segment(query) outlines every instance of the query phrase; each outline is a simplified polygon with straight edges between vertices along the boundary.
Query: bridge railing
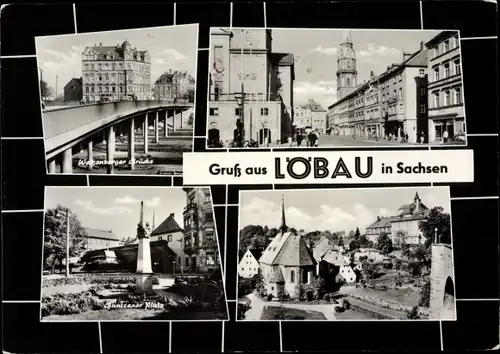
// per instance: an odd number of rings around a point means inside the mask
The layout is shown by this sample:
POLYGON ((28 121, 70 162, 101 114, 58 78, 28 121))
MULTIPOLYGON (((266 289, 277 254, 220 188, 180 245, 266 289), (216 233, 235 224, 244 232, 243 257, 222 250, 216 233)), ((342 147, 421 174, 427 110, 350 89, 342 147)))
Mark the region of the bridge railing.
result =
POLYGON ((43 124, 45 139, 48 139, 58 135, 97 121, 114 116, 122 116, 134 114, 145 113, 151 110, 163 108, 170 108, 187 109, 192 107, 193 103, 172 103, 168 101, 158 100, 146 100, 144 101, 125 101, 101 103, 64 107, 43 111, 43 124))

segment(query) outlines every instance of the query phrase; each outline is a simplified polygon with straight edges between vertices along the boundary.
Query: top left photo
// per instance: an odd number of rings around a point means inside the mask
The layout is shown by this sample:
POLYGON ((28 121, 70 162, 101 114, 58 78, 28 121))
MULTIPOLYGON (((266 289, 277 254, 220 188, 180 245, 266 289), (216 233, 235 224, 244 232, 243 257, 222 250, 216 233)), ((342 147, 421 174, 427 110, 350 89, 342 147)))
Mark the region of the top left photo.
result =
POLYGON ((182 25, 39 37, 35 38, 44 139, 48 174, 109 174, 132 175, 182 175, 182 153, 192 151, 193 143, 198 36, 198 24, 182 25))

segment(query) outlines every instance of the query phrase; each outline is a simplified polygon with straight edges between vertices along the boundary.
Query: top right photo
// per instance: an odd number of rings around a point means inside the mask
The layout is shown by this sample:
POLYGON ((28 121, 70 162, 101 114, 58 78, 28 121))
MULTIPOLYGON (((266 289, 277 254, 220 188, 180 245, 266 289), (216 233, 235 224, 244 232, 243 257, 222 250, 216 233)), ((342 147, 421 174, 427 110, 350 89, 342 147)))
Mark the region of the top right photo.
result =
POLYGON ((358 148, 377 147, 412 148, 416 146, 467 145, 459 31, 413 30, 303 29, 235 28, 211 28, 207 125, 207 149, 279 148, 350 147, 358 148))

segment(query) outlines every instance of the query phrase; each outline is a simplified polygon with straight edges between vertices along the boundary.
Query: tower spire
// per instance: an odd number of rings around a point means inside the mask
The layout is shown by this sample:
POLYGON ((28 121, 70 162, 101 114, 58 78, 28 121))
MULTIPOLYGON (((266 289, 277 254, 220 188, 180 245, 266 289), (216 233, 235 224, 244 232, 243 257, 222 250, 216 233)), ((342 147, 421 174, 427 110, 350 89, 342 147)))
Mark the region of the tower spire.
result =
POLYGON ((143 225, 144 225, 144 212, 143 201, 141 201, 140 208, 140 224, 143 225))
POLYGON ((350 30, 345 30, 344 32, 343 30, 343 34, 342 43, 352 43, 351 32, 350 30))
POLYGON ((155 229, 155 210, 153 209, 152 225, 152 231, 156 230, 155 229))
POLYGON ((282 209, 281 224, 280 229, 284 234, 288 229, 287 225, 286 227, 285 214, 284 199, 284 195, 282 195, 282 209))

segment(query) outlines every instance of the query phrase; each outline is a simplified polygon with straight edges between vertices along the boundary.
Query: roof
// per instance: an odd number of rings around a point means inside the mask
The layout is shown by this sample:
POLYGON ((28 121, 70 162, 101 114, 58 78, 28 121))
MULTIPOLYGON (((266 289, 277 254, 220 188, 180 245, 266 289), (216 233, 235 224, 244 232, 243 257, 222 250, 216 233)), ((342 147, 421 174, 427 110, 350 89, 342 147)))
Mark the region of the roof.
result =
POLYGON ((292 266, 311 266, 317 263, 314 258, 312 253, 306 244, 303 237, 295 234, 290 234, 287 238, 283 244, 281 249, 273 262, 273 265, 292 266))
POLYGON ((381 228, 390 227, 391 222, 399 218, 398 216, 392 216, 390 217, 382 217, 378 220, 374 222, 374 223, 367 227, 367 229, 374 228, 381 228))
POLYGON ((165 73, 161 75, 160 76, 155 82, 155 85, 158 84, 172 83, 172 81, 174 74, 170 73, 165 73))
POLYGON ((332 247, 324 255, 322 260, 328 263, 339 266, 343 264, 343 257, 337 249, 332 247))
POLYGON ((391 223, 408 221, 417 220, 421 220, 425 219, 430 212, 430 210, 426 209, 426 210, 410 215, 412 216, 407 216, 401 215, 393 218, 393 219, 391 222, 391 223))
POLYGON ((263 263, 269 265, 273 264, 275 259, 282 247, 287 238, 291 235, 291 232, 287 232, 283 234, 281 232, 276 235, 263 253, 260 259, 259 258, 259 263, 263 263))
POLYGON ((425 44, 427 48, 434 46, 435 44, 458 34, 458 31, 443 31, 431 39, 425 44))
MULTIPOLYGON (((413 214, 416 212, 416 208, 417 208, 416 202, 410 204, 406 204, 397 209, 401 211, 400 215, 405 214, 413 214)), ((420 202, 420 212, 424 212, 425 210, 429 210, 429 208, 424 205, 424 204, 420 202)))
POLYGON ((313 247, 313 255, 316 260, 318 260, 322 258, 331 248, 332 247, 331 242, 326 236, 322 236, 316 243, 313 247))
POLYGON ((184 231, 183 230, 176 221, 174 217, 174 214, 170 214, 161 224, 152 231, 151 236, 159 235, 176 232, 180 231, 184 231))
POLYGON ((323 107, 312 99, 309 99, 308 103, 305 105, 303 105, 303 108, 308 109, 309 109, 314 112, 328 112, 323 107))
POLYGON ((110 230, 103 230, 91 228, 85 228, 87 233, 87 238, 93 238, 111 240, 120 241, 119 237, 110 230))
POLYGON ((285 280, 284 278, 280 267, 276 267, 270 279, 269 280, 270 283, 281 283, 285 282, 285 280))
POLYGON ((82 78, 73 78, 63 87, 67 87, 68 86, 76 83, 80 85, 81 87, 82 83, 82 78))
POLYGON ((262 255, 263 250, 261 249, 249 249, 248 251, 251 253, 256 260, 259 260, 262 255))
POLYGON ((271 61, 275 64, 281 65, 284 66, 290 65, 294 65, 294 55, 291 53, 271 53, 271 61))
MULTIPOLYGON (((124 59, 124 54, 123 47, 128 44, 130 47, 130 43, 127 41, 123 41, 122 45, 110 46, 104 46, 100 45, 98 46, 94 46, 86 47, 94 51, 97 55, 97 60, 106 60, 105 55, 110 54, 114 55, 114 59, 124 59)), ((132 48, 133 55, 135 59, 138 53, 140 56, 141 60, 144 60, 145 55, 149 52, 146 50, 142 51, 132 48)))

